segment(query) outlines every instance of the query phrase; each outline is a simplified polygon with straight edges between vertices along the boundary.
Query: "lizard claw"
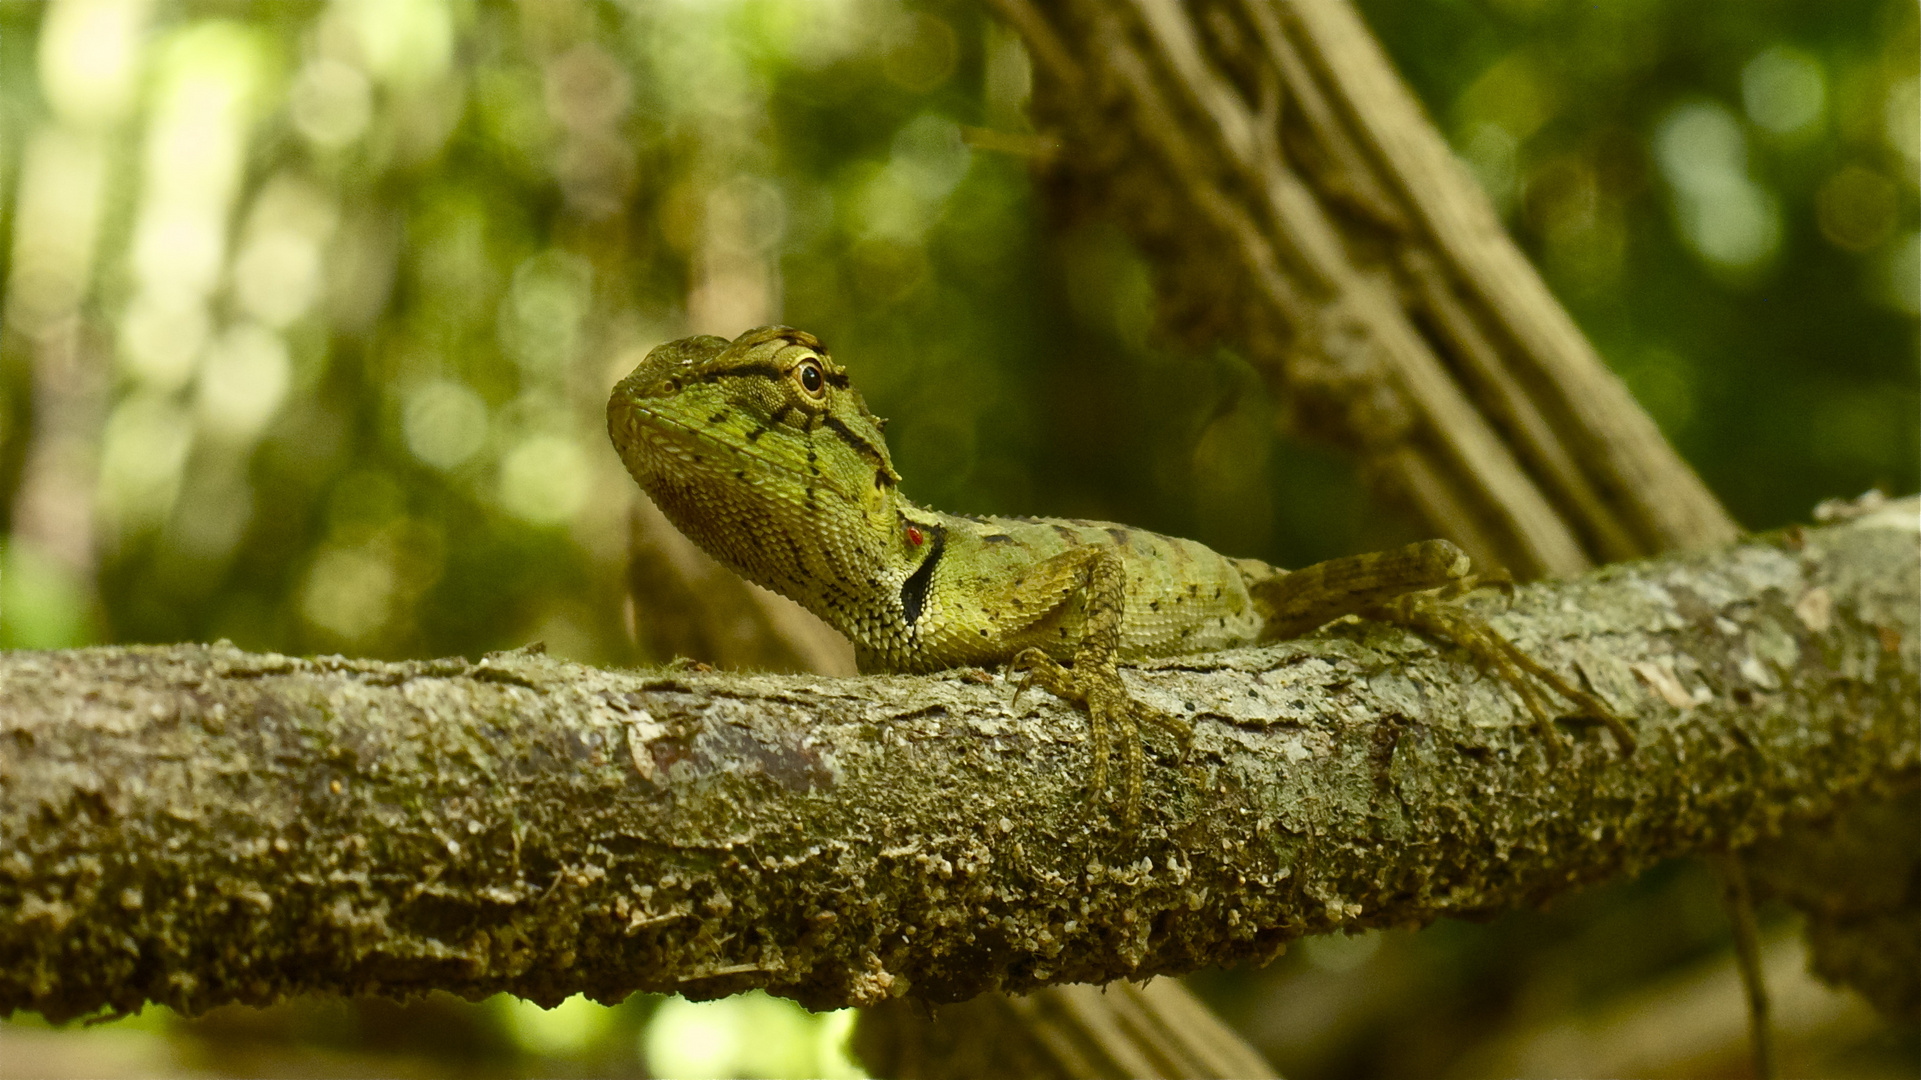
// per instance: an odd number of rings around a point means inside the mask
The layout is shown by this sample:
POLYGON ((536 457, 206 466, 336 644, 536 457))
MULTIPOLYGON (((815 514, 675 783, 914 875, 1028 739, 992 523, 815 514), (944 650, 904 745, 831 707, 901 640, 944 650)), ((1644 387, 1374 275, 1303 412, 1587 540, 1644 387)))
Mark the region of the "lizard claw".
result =
POLYGON ((1017 709, 1021 698, 1032 685, 1036 682, 1041 665, 1054 663, 1037 648, 1028 648, 1015 656, 1008 666, 1009 673, 1019 673, 1023 675, 1010 702, 1010 709, 1017 709))
POLYGON ((1142 702, 1134 701, 1135 708, 1140 717, 1159 726, 1172 735, 1181 743, 1184 753, 1191 745, 1194 734, 1193 726, 1185 719, 1142 702))

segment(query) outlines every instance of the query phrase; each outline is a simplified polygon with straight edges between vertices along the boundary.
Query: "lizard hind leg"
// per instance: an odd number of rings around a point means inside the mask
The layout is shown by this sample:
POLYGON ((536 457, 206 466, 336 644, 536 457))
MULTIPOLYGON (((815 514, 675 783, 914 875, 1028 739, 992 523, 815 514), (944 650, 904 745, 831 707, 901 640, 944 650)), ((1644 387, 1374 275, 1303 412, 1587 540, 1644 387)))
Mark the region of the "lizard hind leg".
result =
POLYGON ((1432 593, 1417 593, 1395 598, 1370 614, 1461 646, 1520 695, 1545 746, 1550 761, 1558 760, 1565 746, 1554 724, 1554 713, 1540 689, 1543 684, 1575 705, 1579 714, 1607 725, 1623 757, 1633 754, 1638 741, 1625 721, 1595 695, 1578 687, 1513 644, 1483 619, 1451 602, 1455 597, 1476 587, 1494 586, 1511 593, 1512 583, 1503 576, 1477 580, 1473 577, 1432 593))
POLYGON ((1472 579, 1470 558, 1457 546, 1445 540, 1428 540, 1390 551, 1339 557, 1292 571, 1283 571, 1252 560, 1239 561, 1250 595, 1265 621, 1260 640, 1267 641, 1298 637, 1343 616, 1360 615, 1402 596, 1424 590, 1454 587, 1472 579))

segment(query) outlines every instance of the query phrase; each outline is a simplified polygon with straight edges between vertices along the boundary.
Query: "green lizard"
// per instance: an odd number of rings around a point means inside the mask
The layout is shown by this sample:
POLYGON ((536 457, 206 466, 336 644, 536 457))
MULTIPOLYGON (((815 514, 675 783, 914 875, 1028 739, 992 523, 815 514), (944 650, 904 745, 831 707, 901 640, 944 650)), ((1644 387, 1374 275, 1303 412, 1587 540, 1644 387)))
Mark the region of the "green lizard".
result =
POLYGON ((1144 763, 1139 726, 1144 719, 1189 739, 1186 722, 1129 696, 1116 667, 1117 661, 1210 651, 1296 636, 1350 613, 1386 618, 1463 644, 1519 692, 1553 752, 1559 746, 1550 710, 1531 675, 1610 726, 1625 752, 1633 737, 1604 704, 1522 653, 1446 596, 1475 584, 1466 555, 1447 541, 1428 541, 1391 552, 1335 559, 1293 572, 1217 553, 1199 543, 1098 521, 950 515, 917 506, 904 496, 877 418, 815 336, 785 327, 762 327, 735 338, 693 337, 660 346, 615 387, 608 405, 609 433, 628 470, 671 520, 698 545, 747 579, 798 601, 852 640, 861 670, 912 673, 1002 664, 1060 697, 1083 706, 1090 717, 1091 795, 1105 792, 1111 733, 1118 731, 1124 764, 1123 818, 1130 831, 1137 822, 1144 763))

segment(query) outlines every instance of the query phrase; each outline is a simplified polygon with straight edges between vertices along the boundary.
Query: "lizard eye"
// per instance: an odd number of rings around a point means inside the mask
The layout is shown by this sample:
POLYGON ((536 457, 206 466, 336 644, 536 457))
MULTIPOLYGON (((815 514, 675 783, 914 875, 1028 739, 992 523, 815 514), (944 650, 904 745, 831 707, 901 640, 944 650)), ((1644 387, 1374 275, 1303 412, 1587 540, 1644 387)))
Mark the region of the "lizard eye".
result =
POLYGON ((818 399, 823 397, 824 377, 820 364, 811 359, 806 359, 797 364, 790 375, 808 396, 818 399))

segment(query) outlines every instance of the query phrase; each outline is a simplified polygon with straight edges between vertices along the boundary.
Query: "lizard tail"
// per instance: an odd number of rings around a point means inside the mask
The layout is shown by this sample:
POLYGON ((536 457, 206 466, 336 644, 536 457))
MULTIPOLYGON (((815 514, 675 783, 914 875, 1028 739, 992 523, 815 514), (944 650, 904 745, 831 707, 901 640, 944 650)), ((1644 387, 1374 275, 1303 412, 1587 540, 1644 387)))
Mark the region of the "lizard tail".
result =
POLYGON ((1428 540, 1392 551, 1341 557, 1290 572, 1253 560, 1236 560, 1253 601, 1265 620, 1261 641, 1286 639, 1305 634, 1334 619, 1363 612, 1403 594, 1451 585, 1469 577, 1471 560, 1459 547, 1445 540, 1428 540))

